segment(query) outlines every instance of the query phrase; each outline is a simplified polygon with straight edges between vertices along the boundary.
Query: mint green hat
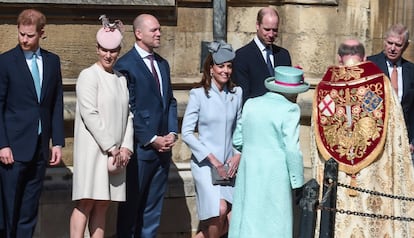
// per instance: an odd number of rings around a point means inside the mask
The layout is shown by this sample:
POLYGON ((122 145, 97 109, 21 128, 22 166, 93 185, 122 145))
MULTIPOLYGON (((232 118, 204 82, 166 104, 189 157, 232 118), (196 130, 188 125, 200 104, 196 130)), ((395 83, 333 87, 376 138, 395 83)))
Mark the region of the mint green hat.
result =
POLYGON ((274 69, 275 71, 275 76, 273 77, 266 78, 264 82, 265 87, 270 91, 274 92, 294 94, 306 92, 310 88, 310 84, 304 81, 303 76, 303 71, 297 68, 289 66, 278 66, 274 69))

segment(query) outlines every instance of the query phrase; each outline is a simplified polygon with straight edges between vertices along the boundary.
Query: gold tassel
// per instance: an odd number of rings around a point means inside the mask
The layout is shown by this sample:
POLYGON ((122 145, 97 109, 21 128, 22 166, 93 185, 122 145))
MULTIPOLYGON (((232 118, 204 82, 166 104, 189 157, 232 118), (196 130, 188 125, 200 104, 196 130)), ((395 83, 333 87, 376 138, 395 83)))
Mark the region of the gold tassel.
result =
MULTIPOLYGON (((352 187, 356 187, 357 185, 356 177, 355 174, 352 174, 351 177, 350 186, 352 187)), ((353 197, 357 196, 357 191, 353 189, 349 189, 348 191, 348 195, 353 197)))

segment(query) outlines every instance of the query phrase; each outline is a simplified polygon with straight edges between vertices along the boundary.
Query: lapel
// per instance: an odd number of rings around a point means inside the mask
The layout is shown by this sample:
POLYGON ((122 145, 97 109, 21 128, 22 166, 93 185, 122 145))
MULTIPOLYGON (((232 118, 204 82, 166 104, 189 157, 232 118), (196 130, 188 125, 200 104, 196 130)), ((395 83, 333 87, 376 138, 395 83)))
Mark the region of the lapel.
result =
POLYGON ((160 99, 162 100, 163 106, 165 109, 166 107, 168 98, 169 84, 169 71, 166 63, 158 54, 154 53, 155 57, 155 59, 157 62, 161 76, 161 79, 163 96, 161 98, 161 94, 159 94, 160 99))
MULTIPOLYGON (((140 55, 136 50, 135 48, 131 49, 133 50, 134 54, 137 59, 138 67, 138 69, 145 69, 141 72, 145 78, 146 82, 148 82, 151 88, 151 91, 158 97, 160 101, 162 101, 164 106, 163 98, 162 98, 155 80, 152 74, 152 73, 145 63, 143 59, 140 55)), ((165 86, 164 80, 165 82, 166 77, 163 72, 160 60, 160 56, 156 54, 154 54, 156 60, 161 74, 164 92, 165 92, 165 86)))
POLYGON ((413 84, 414 80, 413 77, 414 69, 410 63, 404 59, 402 57, 401 62, 402 66, 402 70, 403 92, 402 101, 407 97, 410 92, 411 94, 414 86, 413 84))
MULTIPOLYGON (((269 71, 267 69, 267 64, 264 58, 263 57, 262 53, 260 49, 252 39, 251 43, 251 56, 252 54, 253 58, 260 59, 262 60, 257 61, 260 67, 262 67, 262 71, 263 70, 269 71)), ((273 56, 274 58, 274 55, 273 56)))
POLYGON ((157 54, 155 54, 155 59, 157 62, 161 76, 162 80, 161 84, 162 82, 163 95, 166 95, 168 84, 168 76, 169 78, 167 66, 162 58, 157 54))
MULTIPOLYGON (((26 59, 22 49, 21 49, 19 45, 17 45, 14 51, 14 58, 15 64, 14 64, 16 67, 14 71, 17 75, 22 75, 22 78, 25 86, 37 102, 37 96, 33 78, 29 67, 26 61, 26 59)), ((27 90, 23 90, 21 91, 25 91, 27 90)))
POLYGON ((379 59, 377 63, 376 61, 378 67, 385 73, 386 73, 388 78, 390 79, 390 75, 388 71, 388 67, 386 62, 387 60, 387 59, 384 53, 382 51, 380 55, 380 61, 379 59))
POLYGON ((41 89, 41 95, 40 102, 42 102, 48 89, 49 84, 50 85, 49 81, 51 80, 51 72, 50 65, 54 65, 53 64, 51 61, 50 54, 49 56, 48 52, 42 49, 40 49, 41 51, 42 59, 43 75, 41 89))

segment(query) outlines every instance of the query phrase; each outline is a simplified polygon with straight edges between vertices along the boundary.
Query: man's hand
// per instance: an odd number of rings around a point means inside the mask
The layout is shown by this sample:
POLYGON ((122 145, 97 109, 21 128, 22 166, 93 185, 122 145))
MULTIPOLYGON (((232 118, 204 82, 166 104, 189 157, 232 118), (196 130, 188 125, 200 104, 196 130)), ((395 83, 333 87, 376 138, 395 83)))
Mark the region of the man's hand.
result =
POLYGON ((62 158, 62 147, 60 146, 53 146, 52 149, 51 157, 49 163, 52 166, 58 165, 61 162, 62 158))
POLYGON ((151 144, 153 148, 157 150, 159 152, 166 152, 171 151, 172 148, 175 144, 175 135, 171 133, 165 136, 157 136, 157 137, 153 143, 151 144))
POLYGON ((0 162, 7 165, 8 164, 13 164, 14 162, 14 160, 12 152, 10 147, 5 147, 1 149, 0 150, 0 162))

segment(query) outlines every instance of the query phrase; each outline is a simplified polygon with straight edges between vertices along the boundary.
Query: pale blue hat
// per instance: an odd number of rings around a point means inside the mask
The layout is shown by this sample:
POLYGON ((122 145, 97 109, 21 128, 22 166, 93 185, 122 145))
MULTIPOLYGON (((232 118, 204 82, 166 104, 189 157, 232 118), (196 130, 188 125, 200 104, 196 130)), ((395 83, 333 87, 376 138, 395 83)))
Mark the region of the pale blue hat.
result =
POLYGON ((214 41, 208 44, 208 49, 212 56, 214 63, 218 65, 227 62, 232 61, 235 57, 235 53, 231 45, 221 40, 219 41, 214 41))
POLYGON ((285 93, 293 94, 306 92, 310 88, 310 84, 304 81, 303 76, 303 71, 297 68, 288 66, 279 66, 275 68, 275 76, 273 77, 266 78, 264 82, 265 87, 270 91, 274 92, 285 93))

